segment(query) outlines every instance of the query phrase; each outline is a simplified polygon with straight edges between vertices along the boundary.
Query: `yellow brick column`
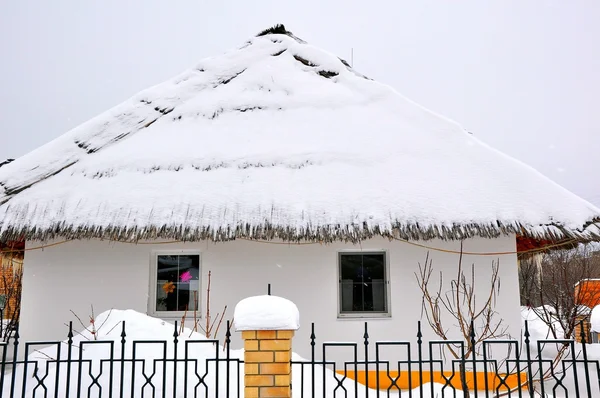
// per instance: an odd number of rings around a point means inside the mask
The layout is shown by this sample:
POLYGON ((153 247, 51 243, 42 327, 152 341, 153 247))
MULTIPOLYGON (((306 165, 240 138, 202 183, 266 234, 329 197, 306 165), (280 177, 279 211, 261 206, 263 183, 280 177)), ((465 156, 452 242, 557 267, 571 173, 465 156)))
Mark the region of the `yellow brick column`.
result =
POLYGON ((241 331, 244 344, 244 397, 249 398, 291 398, 291 370, 292 342, 295 332, 299 327, 299 314, 296 305, 290 301, 280 297, 267 295, 247 298, 239 302, 234 311, 234 319, 236 330, 241 331))
POLYGON ((291 355, 292 339, 294 335, 294 330, 259 330, 255 331, 242 331, 245 351, 244 357, 245 365, 245 398, 251 398, 291 398, 291 355))

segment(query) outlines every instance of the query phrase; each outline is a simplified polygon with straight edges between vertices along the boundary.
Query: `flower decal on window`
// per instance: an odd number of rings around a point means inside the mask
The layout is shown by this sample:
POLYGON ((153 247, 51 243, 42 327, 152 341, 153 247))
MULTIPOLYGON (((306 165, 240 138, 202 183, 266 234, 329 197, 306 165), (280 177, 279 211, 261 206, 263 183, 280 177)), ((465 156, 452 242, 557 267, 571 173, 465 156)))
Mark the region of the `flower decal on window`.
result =
POLYGON ((167 282, 165 282, 162 286, 162 288, 166 294, 173 293, 175 289, 175 286, 173 282, 169 281, 167 282))
POLYGON ((180 276, 180 280, 183 282, 187 282, 191 280, 193 278, 190 272, 188 271, 184 271, 180 276))

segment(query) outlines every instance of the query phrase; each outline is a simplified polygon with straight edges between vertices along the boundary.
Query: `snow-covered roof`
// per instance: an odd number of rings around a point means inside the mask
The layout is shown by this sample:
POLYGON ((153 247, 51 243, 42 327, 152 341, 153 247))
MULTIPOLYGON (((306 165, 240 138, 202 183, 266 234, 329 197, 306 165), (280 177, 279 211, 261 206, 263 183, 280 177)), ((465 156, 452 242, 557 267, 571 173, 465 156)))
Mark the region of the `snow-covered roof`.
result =
POLYGON ((166 82, 146 90, 28 154, 0 168, 0 238, 44 239, 49 237, 132 239, 159 238, 228 240, 237 237, 332 240, 337 239, 359 240, 378 234, 410 239, 458 239, 473 236, 493 237, 510 232, 541 238, 574 238, 583 240, 600 238, 600 229, 589 224, 600 219, 600 210, 524 164, 485 145, 454 122, 411 102, 393 89, 362 76, 337 57, 280 30, 253 38, 240 48, 202 61, 195 67, 166 82))

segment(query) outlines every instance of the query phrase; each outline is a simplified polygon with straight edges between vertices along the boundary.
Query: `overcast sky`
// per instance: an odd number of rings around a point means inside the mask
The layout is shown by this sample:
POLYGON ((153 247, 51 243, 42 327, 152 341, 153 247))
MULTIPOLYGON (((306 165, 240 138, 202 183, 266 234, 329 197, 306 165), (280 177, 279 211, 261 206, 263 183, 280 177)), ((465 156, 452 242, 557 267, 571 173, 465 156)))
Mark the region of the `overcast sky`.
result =
POLYGON ((280 1, 120 0, 42 0, 1 1, 0 18, 0 158, 19 157, 150 86, 155 85, 196 64, 201 59, 241 45, 246 39, 274 23, 283 23, 299 37, 349 60, 353 47, 355 68, 372 78, 391 85, 401 93, 431 109, 457 121, 483 141, 527 163, 574 192, 600 206, 600 4, 600 0, 487 0, 456 1, 444 0, 336 1, 326 0, 280 1))

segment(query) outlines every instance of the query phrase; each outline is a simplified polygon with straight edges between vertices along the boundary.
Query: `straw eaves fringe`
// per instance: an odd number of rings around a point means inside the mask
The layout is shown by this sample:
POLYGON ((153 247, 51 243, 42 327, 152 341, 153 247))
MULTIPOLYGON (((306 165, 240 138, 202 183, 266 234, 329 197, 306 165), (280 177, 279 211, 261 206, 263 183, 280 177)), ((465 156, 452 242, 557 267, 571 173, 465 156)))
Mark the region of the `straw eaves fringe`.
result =
POLYGON ((416 241, 437 239, 446 240, 459 240, 476 237, 491 239, 503 236, 516 234, 530 238, 556 241, 567 238, 579 242, 600 241, 600 235, 594 232, 567 229, 559 225, 548 225, 536 227, 528 227, 517 223, 511 224, 496 223, 487 225, 475 224, 436 225, 424 227, 417 224, 397 224, 391 227, 371 226, 367 224, 335 225, 296 228, 296 227, 274 225, 266 222, 258 225, 240 224, 234 227, 220 228, 185 228, 181 225, 175 226, 122 227, 118 226, 77 226, 58 223, 49 228, 27 227, 9 227, 0 232, 0 241, 21 239, 45 241, 58 238, 69 239, 101 239, 130 242, 160 239, 169 239, 190 242, 208 240, 216 242, 230 241, 239 238, 262 240, 281 240, 287 242, 315 242, 330 243, 338 241, 356 243, 378 236, 391 239, 399 239, 416 241))

